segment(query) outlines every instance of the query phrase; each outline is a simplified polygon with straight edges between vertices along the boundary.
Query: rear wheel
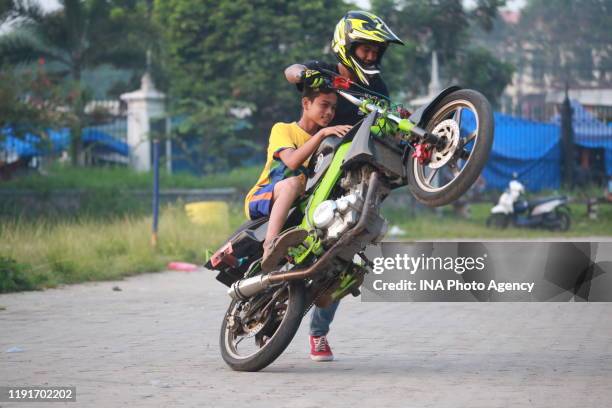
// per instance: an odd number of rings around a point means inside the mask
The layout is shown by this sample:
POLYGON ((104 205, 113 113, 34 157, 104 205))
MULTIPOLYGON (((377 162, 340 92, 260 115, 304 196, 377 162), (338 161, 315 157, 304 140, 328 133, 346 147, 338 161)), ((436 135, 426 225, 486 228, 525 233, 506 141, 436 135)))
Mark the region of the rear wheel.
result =
POLYGON ((274 287, 245 301, 234 300, 230 303, 221 327, 220 340, 221 355, 224 360, 232 369, 239 371, 258 371, 266 367, 279 357, 292 340, 300 325, 305 304, 305 290, 303 282, 298 281, 274 287))
POLYGON ((494 121, 491 107, 487 99, 478 92, 466 89, 453 92, 442 99, 435 107, 432 114, 425 127, 426 131, 437 136, 444 141, 444 147, 439 149, 433 148, 429 150, 430 157, 425 160, 409 156, 408 185, 417 200, 429 206, 439 206, 448 204, 456 200, 468 190, 478 178, 488 158, 493 142, 494 121))
POLYGON ((571 225, 571 219, 569 214, 567 210, 561 209, 560 209, 556 211, 558 219, 558 230, 563 232, 568 231, 571 225))

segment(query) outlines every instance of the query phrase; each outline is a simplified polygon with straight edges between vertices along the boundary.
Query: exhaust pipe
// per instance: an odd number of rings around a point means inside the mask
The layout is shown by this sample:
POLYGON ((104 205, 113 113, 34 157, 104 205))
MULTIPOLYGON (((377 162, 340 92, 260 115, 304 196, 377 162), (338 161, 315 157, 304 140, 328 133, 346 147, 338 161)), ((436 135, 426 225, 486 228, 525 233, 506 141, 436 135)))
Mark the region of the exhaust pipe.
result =
POLYGON ((357 224, 345 234, 326 252, 312 265, 308 268, 299 270, 282 273, 271 273, 269 278, 271 284, 281 283, 286 281, 304 279, 308 278, 314 275, 327 265, 340 250, 356 236, 362 232, 366 228, 367 220, 372 209, 372 205, 374 201, 379 182, 378 173, 374 172, 370 176, 369 185, 360 218, 357 224))
POLYGON ((245 300, 262 291, 271 286, 270 275, 260 275, 253 277, 239 280, 233 283, 227 292, 229 296, 235 300, 245 300))

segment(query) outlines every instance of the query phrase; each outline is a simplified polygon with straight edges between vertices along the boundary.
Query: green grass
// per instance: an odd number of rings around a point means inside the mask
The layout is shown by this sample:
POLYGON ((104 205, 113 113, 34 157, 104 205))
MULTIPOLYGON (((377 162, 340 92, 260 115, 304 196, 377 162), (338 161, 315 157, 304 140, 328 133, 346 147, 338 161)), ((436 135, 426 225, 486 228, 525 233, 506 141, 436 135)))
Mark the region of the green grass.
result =
MULTIPOLYGON (((43 211, 40 217, 10 216, 19 213, 15 208, 0 218, 0 292, 36 289, 86 281, 116 279, 135 274, 163 270, 169 261, 178 260, 197 263, 204 263, 205 249, 216 249, 244 219, 241 199, 229 206, 229 217, 210 217, 210 223, 202 227, 189 222, 181 202, 163 208, 160 221, 159 244, 154 250, 150 245, 151 231, 150 202, 131 195, 127 191, 134 189, 150 189, 152 176, 148 174, 139 174, 124 168, 79 168, 51 166, 45 175, 32 175, 1 184, 0 189, 31 189, 44 192, 65 189, 84 189, 91 193, 83 204, 87 210, 70 217, 56 215, 42 202, 43 211)), ((451 207, 445 207, 436 212, 424 210, 412 215, 410 209, 401 209, 383 205, 383 215, 394 225, 401 227, 405 231, 404 235, 387 239, 426 240, 463 239, 518 239, 593 236, 612 236, 612 205, 599 205, 599 219, 593 220, 588 219, 585 204, 572 204, 572 225, 570 231, 564 233, 541 230, 510 228, 503 230, 489 229, 484 225, 493 204, 473 204, 471 219, 463 219, 454 214, 451 207)), ((243 193, 253 185, 260 171, 260 167, 239 168, 229 173, 199 177, 183 174, 169 176, 162 172, 162 188, 203 188, 234 187, 243 193)), ((580 201, 586 197, 576 193, 573 198, 580 201)), ((0 215, 5 204, 0 202, 0 215)))
MULTIPOLYGON (((44 173, 34 173, 5 182, 0 182, 0 190, 3 194, 0 198, 0 223, 4 219, 19 219, 23 220, 44 219, 64 220, 95 217, 109 219, 127 216, 141 216, 151 213, 151 196, 135 195, 134 190, 151 191, 153 177, 151 173, 139 173, 122 167, 76 168, 57 164, 49 167, 44 173), (36 196, 12 195, 13 190, 27 190, 35 192, 36 196), (65 190, 78 190, 78 195, 66 194, 65 190)), ((201 177, 183 173, 169 175, 162 171, 160 175, 160 189, 199 189, 232 187, 238 190, 237 195, 244 195, 255 183, 261 171, 260 167, 241 167, 224 174, 213 174, 201 177)))
MULTIPOLYGON (((55 164, 44 170, 44 174, 35 173, 0 183, 0 189, 27 189, 39 191, 48 191, 62 189, 83 189, 87 190, 114 189, 130 190, 135 189, 151 189, 153 177, 151 173, 138 173, 124 167, 92 167, 80 168, 55 164)), ((261 171, 261 166, 239 167, 227 173, 212 174, 201 177, 186 173, 168 174, 164 171, 160 171, 160 188, 191 188, 195 189, 210 188, 233 187, 243 191, 248 191, 255 183, 261 171)))
MULTIPOLYGON (((169 261, 178 260, 200 264, 205 262, 205 249, 215 250, 244 219, 241 204, 229 206, 229 217, 209 217, 209 222, 203 226, 193 224, 186 216, 182 203, 163 208, 160 220, 158 248, 152 248, 150 244, 151 232, 151 218, 147 216, 129 216, 106 220, 95 219, 55 220, 32 222, 6 221, 0 225, 0 292, 37 289, 87 281, 117 279, 134 274, 164 270, 169 261)), ((399 237, 388 237, 388 239, 426 240, 463 239, 503 239, 572 237, 587 236, 610 236, 612 229, 612 206, 600 205, 598 221, 588 219, 585 205, 572 204, 572 228, 565 233, 513 228, 498 230, 485 227, 485 221, 491 208, 491 204, 474 204, 471 219, 462 219, 454 215, 450 207, 445 207, 438 213, 423 211, 412 217, 403 209, 384 207, 383 212, 391 224, 401 227, 406 233, 399 237)))
POLYGON ((215 217, 205 226, 192 224, 181 205, 173 205, 163 209, 160 219, 158 248, 151 248, 151 217, 126 217, 108 221, 91 219, 54 222, 6 222, 0 225, 0 292, 37 289, 78 282, 115 279, 139 273, 164 270, 168 262, 176 260, 202 264, 205 260, 205 249, 216 250, 234 228, 243 221, 242 208, 238 206, 229 208, 230 218, 215 217))
POLYGON ((415 240, 442 239, 504 239, 561 238, 588 236, 612 236, 612 205, 599 205, 598 220, 592 220, 588 218, 585 204, 571 204, 572 216, 572 224, 568 232, 553 232, 542 229, 529 229, 510 227, 504 230, 486 228, 485 223, 492 205, 485 203, 471 204, 471 219, 463 219, 454 214, 451 207, 442 207, 438 214, 432 211, 423 211, 414 216, 410 216, 408 212, 397 208, 383 207, 383 214, 389 221, 390 225, 396 225, 406 232, 402 235, 393 238, 415 240))

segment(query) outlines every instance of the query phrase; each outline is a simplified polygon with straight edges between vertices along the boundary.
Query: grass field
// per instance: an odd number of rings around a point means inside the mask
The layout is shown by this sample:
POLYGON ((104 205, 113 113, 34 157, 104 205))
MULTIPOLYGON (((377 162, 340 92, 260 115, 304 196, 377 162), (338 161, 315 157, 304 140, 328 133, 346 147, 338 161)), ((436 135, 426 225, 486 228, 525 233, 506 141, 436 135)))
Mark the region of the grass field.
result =
MULTIPOLYGON (((0 292, 36 289, 86 281, 115 279, 139 273, 159 271, 164 269, 169 261, 178 260, 201 264, 205 261, 205 249, 215 250, 234 229, 244 221, 241 205, 229 206, 229 217, 216 217, 211 214, 204 225, 195 225, 188 218, 181 203, 163 209, 160 221, 158 248, 151 248, 151 217, 127 217, 103 221, 95 219, 57 222, 6 222, 0 225, 0 292)), ((574 237, 611 236, 612 232, 612 206, 607 205, 601 206, 598 220, 588 220, 585 206, 572 204, 573 222, 570 231, 564 233, 513 228, 504 230, 490 229, 484 225, 490 208, 489 204, 472 204, 472 218, 462 219, 453 214, 451 208, 443 208, 437 213, 423 210, 411 218, 404 209, 385 207, 383 213, 392 226, 399 226, 405 233, 398 236, 387 236, 391 240, 497 239, 569 238, 574 237)))
POLYGON ((7 222, 0 224, 0 292, 45 288, 63 284, 87 281, 115 279, 139 273, 164 270, 168 262, 177 260, 198 263, 204 263, 206 249, 215 250, 242 220, 236 210, 230 210, 230 218, 212 218, 204 225, 196 225, 190 222, 181 204, 164 208, 160 218, 158 248, 151 248, 151 217, 128 217, 111 220, 87 220, 52 222, 7 222))
POLYGON ((437 212, 424 210, 415 216, 410 216, 407 211, 397 208, 384 208, 383 213, 390 223, 401 228, 405 233, 393 238, 399 238, 411 240, 446 239, 511 239, 558 238, 604 236, 612 237, 612 205, 599 205, 598 219, 592 220, 587 217, 586 204, 571 204, 572 224, 568 232, 555 232, 542 229, 529 229, 510 227, 504 230, 487 228, 485 223, 492 205, 487 203, 471 204, 471 216, 468 220, 461 218, 454 214, 451 207, 443 207, 437 212))
MULTIPOLYGON (((77 168, 69 166, 56 165, 49 166, 43 173, 33 173, 29 175, 0 183, 0 189, 27 189, 39 191, 46 191, 75 188, 80 189, 110 189, 119 188, 127 190, 136 189, 150 189, 152 184, 152 173, 139 173, 124 167, 99 167, 77 168)), ((199 176, 183 173, 169 175, 163 171, 160 172, 160 182, 161 188, 195 188, 193 189, 231 187, 246 191, 255 183, 261 170, 260 166, 238 168, 226 173, 222 173, 199 176)))
MULTIPOLYGON (((1 189, 31 189, 39 191, 50 191, 68 188, 86 189, 96 193, 93 197, 96 206, 90 206, 92 211, 71 217, 56 217, 48 214, 38 218, 6 217, 0 219, 0 292, 45 288, 65 284, 96 280, 115 279, 134 274, 163 270, 169 261, 179 260, 200 264, 204 262, 206 249, 216 249, 235 228, 245 220, 241 202, 231 203, 225 215, 206 214, 204 225, 196 225, 189 220, 181 202, 163 208, 160 220, 159 245, 155 249, 150 246, 151 229, 150 203, 135 203, 118 194, 117 189, 149 189, 151 182, 151 174, 140 174, 121 168, 74 169, 69 167, 53 166, 45 176, 35 174, 2 184, 1 189)), ((383 214, 389 221, 390 225, 399 227, 404 233, 386 237, 391 240, 517 239, 591 237, 612 237, 612 205, 600 205, 598 220, 592 220, 587 217, 585 204, 572 203, 572 227, 566 233, 514 228, 504 230, 490 229, 484 225, 492 204, 484 203, 472 204, 470 219, 458 217, 449 206, 435 210, 403 208, 384 203, 383 214)), ((238 169, 229 173, 202 177, 181 174, 172 176, 162 175, 162 188, 194 188, 233 187, 245 192, 253 184, 259 173, 259 168, 251 167, 238 169)))
MULTIPOLYGON (((152 191, 152 173, 140 173, 121 167, 74 168, 55 164, 42 172, 35 172, 7 181, 0 181, 0 223, 7 219, 31 220, 35 219, 71 220, 85 218, 97 218, 112 219, 118 217, 141 217, 151 212, 151 198, 134 193, 137 191, 146 192, 152 191), (15 193, 15 191, 36 193, 30 196, 15 193)), ((244 195, 254 185, 261 170, 259 167, 242 167, 227 173, 199 176, 183 173, 169 175, 164 172, 160 172, 160 186, 161 190, 176 189, 199 189, 232 187, 238 190, 238 195, 244 195)))

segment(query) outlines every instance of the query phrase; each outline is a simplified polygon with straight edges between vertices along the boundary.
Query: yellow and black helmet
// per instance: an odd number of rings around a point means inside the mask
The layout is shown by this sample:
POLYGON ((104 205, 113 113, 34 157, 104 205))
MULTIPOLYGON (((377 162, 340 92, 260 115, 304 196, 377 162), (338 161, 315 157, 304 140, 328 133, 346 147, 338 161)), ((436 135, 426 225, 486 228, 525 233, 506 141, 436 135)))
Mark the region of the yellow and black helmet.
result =
POLYGON ((371 13, 363 11, 350 11, 337 23, 331 45, 332 50, 340 62, 357 76, 360 81, 365 84, 369 84, 368 77, 379 73, 379 65, 387 46, 391 43, 404 44, 389 28, 382 19, 371 13), (367 66, 354 55, 354 48, 361 43, 370 43, 379 46, 379 50, 377 60, 373 65, 367 66))

